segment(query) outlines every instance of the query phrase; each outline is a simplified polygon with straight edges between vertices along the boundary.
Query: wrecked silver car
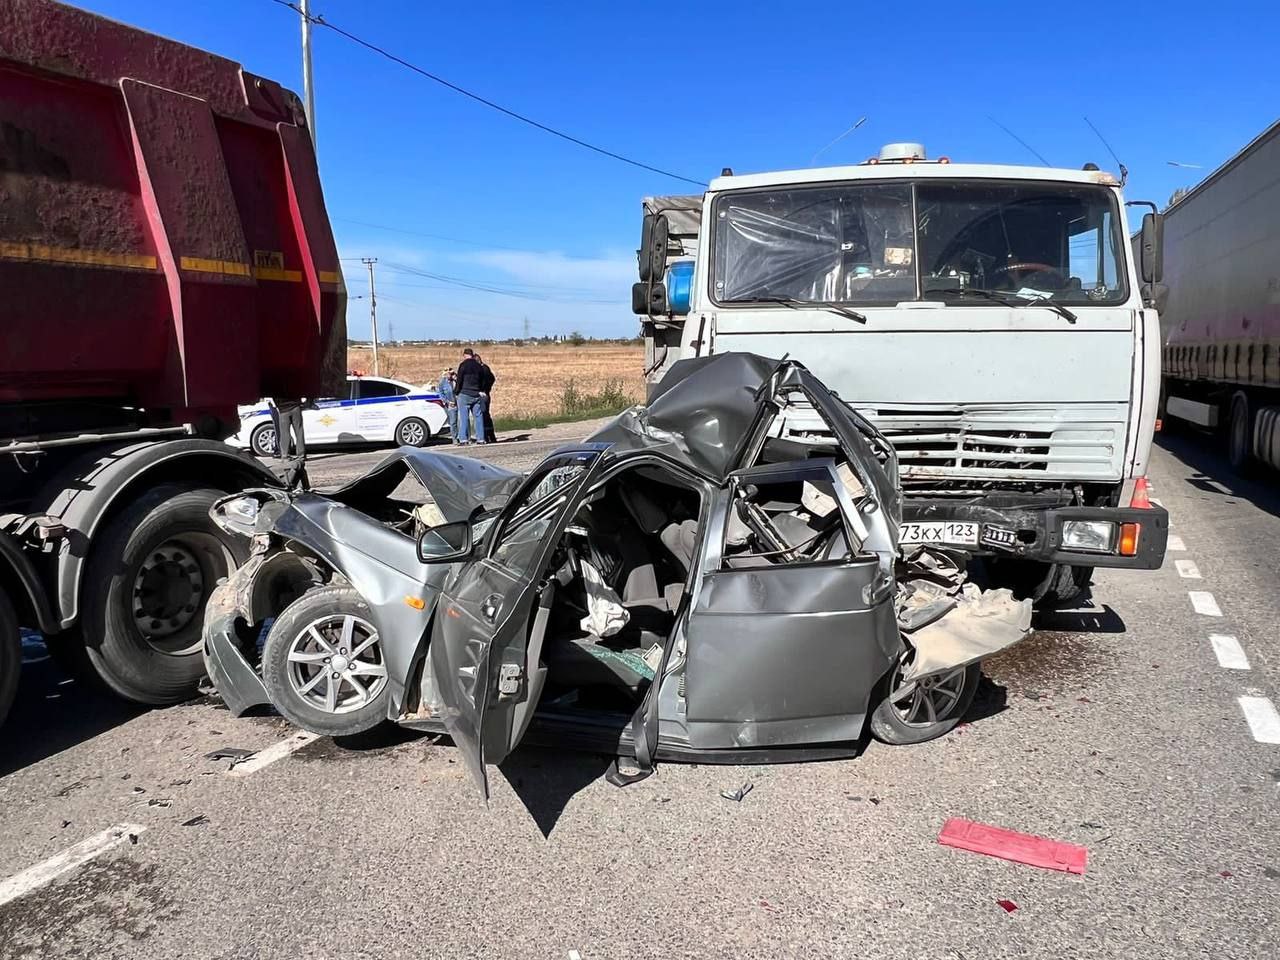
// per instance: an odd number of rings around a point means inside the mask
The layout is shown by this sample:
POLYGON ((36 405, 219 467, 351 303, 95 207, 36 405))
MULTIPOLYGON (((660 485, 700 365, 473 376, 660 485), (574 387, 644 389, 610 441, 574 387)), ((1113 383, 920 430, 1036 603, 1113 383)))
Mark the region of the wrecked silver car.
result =
POLYGON ((943 551, 899 550, 900 495, 894 451, 877 430, 838 400, 800 364, 741 353, 679 362, 646 406, 633 407, 579 445, 555 452, 525 478, 475 460, 403 448, 359 480, 330 495, 265 489, 224 499, 212 509, 215 521, 252 539, 251 558, 214 594, 205 616, 205 654, 209 675, 235 714, 268 703, 305 731, 334 735, 358 733, 386 720, 451 736, 487 797, 486 764, 498 763, 524 739, 600 751, 626 760, 606 775, 618 785, 647 775, 659 760, 743 763, 850 756, 858 752, 865 730, 888 744, 916 743, 945 734, 961 719, 975 695, 981 659, 1019 640, 1029 629, 1030 605, 1003 591, 980 592, 943 551), (820 415, 829 432, 804 443, 779 438, 788 410, 820 415), (425 492, 417 501, 399 492, 415 477, 425 492))

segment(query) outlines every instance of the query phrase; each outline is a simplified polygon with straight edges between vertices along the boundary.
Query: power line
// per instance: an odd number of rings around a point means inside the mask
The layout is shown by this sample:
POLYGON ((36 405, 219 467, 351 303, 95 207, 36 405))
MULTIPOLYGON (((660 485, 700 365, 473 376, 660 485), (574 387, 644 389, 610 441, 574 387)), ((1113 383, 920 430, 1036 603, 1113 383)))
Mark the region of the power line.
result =
MULTIPOLYGON (((559 138, 599 154, 647 171, 698 186, 707 186, 705 182, 667 171, 598 146, 533 119, 468 90, 441 77, 349 32, 317 15, 308 17, 313 24, 328 28, 354 43, 380 55, 430 80, 483 105, 559 138)), ((289 8, 302 16, 307 16, 299 6, 289 0, 271 0, 279 5, 289 8)))

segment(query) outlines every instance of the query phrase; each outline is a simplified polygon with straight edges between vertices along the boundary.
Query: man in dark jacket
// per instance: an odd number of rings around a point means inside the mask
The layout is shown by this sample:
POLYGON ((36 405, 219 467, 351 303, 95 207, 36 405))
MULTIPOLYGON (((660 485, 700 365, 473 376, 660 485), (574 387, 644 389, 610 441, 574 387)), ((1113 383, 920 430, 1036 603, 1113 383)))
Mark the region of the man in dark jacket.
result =
POLYGON ((483 373, 481 388, 481 400, 484 440, 489 443, 496 443, 496 435, 491 414, 492 396, 492 387, 497 379, 478 353, 474 358, 481 366, 483 373))
POLYGON ((483 418, 484 414, 481 397, 484 392, 482 388, 486 378, 485 369, 478 361, 470 347, 463 350, 463 359, 456 370, 456 398, 458 406, 458 424, 457 443, 485 443, 483 418), (472 422, 474 416, 474 430, 472 422))

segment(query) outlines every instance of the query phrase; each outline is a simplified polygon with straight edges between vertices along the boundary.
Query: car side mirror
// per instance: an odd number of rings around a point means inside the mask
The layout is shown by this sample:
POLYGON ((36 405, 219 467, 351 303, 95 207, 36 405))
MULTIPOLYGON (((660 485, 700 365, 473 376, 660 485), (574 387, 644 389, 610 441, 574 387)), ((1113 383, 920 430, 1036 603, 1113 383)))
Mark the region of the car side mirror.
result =
POLYGON ((669 241, 669 223, 665 214, 646 214, 643 219, 641 244, 638 253, 639 280, 660 282, 665 272, 669 241))
POLYGON ((1163 216, 1157 213, 1148 213, 1143 216, 1140 243, 1141 243, 1140 258, 1141 276, 1144 283, 1153 284, 1161 282, 1163 273, 1163 216))
POLYGON ((425 564, 451 562, 465 558, 470 555, 473 545, 471 524, 467 521, 457 521, 438 525, 425 529, 417 538, 417 549, 418 559, 425 564))

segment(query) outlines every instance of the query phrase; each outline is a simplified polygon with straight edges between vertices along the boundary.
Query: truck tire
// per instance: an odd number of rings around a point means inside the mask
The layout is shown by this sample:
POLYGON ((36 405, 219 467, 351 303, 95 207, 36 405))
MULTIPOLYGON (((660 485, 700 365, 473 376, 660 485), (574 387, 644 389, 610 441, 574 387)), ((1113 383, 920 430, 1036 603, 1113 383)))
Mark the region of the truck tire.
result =
POLYGON ((1249 474, 1252 463, 1252 418, 1248 396, 1242 391, 1236 391, 1231 402, 1228 436, 1228 459, 1233 472, 1243 476, 1249 474))
POLYGON ((209 509, 225 492, 166 484, 149 491, 112 518, 93 545, 85 573, 79 633, 94 671, 106 686, 120 697, 147 705, 168 705, 193 696, 204 673, 201 639, 204 604, 219 579, 227 576, 247 556, 247 544, 220 530, 209 517, 209 509))
POLYGON ((356 735, 373 729, 386 721, 390 691, 386 665, 369 604, 350 586, 328 585, 310 589, 275 618, 262 651, 262 678, 273 705, 287 720, 304 730, 326 736, 356 735), (351 648, 340 646, 342 636, 350 637, 351 648))
POLYGON ((1049 609, 1075 600, 1089 584, 1094 570, 1093 566, 1081 567, 1027 560, 1002 558, 989 560, 986 565, 989 579, 988 586, 1009 588, 1017 599, 1031 599, 1036 609, 1049 609))
POLYGON ((22 655, 21 650, 21 637, 16 613, 10 600, 4 592, 0 590, 0 726, 4 722, 16 696, 22 655))

